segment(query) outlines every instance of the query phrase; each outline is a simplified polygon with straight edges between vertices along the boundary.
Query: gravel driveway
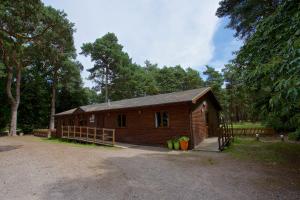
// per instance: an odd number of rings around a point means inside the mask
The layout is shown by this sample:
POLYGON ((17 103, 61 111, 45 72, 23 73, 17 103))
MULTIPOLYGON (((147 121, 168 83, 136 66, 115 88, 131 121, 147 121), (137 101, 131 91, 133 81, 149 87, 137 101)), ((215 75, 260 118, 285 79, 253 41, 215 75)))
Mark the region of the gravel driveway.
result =
POLYGON ((114 199, 153 199, 157 200, 166 199, 220 199, 224 200, 243 199, 300 199, 300 178, 299 171, 280 168, 274 166, 236 160, 226 153, 190 152, 170 152, 162 148, 146 147, 133 147, 125 149, 101 147, 72 146, 68 144, 58 144, 45 142, 31 136, 22 137, 0 137, 0 200, 14 200, 18 199, 33 200, 37 199, 54 200, 101 199, 105 200, 114 199))

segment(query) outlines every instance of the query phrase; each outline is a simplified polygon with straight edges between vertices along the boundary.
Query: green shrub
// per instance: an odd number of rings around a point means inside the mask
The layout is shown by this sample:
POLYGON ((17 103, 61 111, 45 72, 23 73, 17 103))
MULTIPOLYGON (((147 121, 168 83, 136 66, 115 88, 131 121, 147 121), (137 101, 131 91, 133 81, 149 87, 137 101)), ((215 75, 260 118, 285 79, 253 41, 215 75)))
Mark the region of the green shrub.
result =
POLYGON ((300 129, 295 130, 297 131, 288 134, 288 139, 291 140, 299 141, 300 139, 300 129))
POLYGON ((188 142, 189 141, 189 137, 185 136, 183 136, 179 138, 179 141, 184 141, 188 142))
POLYGON ((21 125, 21 127, 20 127, 23 133, 25 134, 32 133, 33 129, 34 128, 30 125, 25 124, 21 125))

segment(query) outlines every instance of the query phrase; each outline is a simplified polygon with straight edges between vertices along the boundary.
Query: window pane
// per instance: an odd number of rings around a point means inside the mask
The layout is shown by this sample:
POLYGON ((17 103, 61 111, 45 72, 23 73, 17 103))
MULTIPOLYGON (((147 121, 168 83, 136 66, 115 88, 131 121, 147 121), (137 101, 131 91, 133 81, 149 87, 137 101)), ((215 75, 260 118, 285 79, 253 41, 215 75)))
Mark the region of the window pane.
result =
POLYGON ((161 116, 160 112, 156 112, 156 127, 161 127, 161 116))
POLYGON ((167 112, 163 112, 163 125, 164 127, 168 127, 169 117, 167 112))
POLYGON ((126 115, 122 115, 122 126, 125 127, 126 127, 126 115))

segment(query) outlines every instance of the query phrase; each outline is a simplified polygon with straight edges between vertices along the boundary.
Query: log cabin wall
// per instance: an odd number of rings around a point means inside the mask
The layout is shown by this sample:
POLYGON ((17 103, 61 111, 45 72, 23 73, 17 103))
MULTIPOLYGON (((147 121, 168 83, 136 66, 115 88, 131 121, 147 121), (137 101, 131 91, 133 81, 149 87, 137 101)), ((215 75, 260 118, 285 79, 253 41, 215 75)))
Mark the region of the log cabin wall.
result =
POLYGON ((217 105, 216 107, 216 102, 214 102, 214 98, 212 97, 212 93, 206 93, 202 98, 201 97, 193 107, 192 105, 191 118, 191 124, 193 136, 193 141, 192 145, 195 147, 196 146, 204 140, 205 138, 210 137, 214 137, 218 136, 217 133, 216 129, 218 128, 219 124, 219 115, 220 107, 219 109, 217 105), (205 102, 206 106, 204 108, 203 104, 205 102))
POLYGON ((205 114, 202 110, 202 102, 204 101, 200 101, 193 109, 191 113, 191 118, 193 137, 193 144, 192 142, 193 147, 197 146, 200 143, 208 136, 207 128, 208 129, 205 119, 205 114))
POLYGON ((155 145, 165 145, 167 140, 184 135, 190 137, 189 122, 189 114, 187 105, 175 105, 173 106, 154 106, 149 108, 145 108, 128 110, 113 111, 109 112, 105 112, 104 121, 104 127, 109 128, 116 128, 116 141, 136 144, 155 145), (158 112, 163 112, 161 111, 167 112, 169 117, 169 127, 164 127, 156 128, 155 123, 155 113, 158 112), (117 122, 117 118, 121 114, 126 116, 126 127, 119 128, 117 122))
MULTIPOLYGON (((153 106, 149 107, 128 109, 105 111, 86 113, 83 114, 87 122, 87 126, 93 127, 96 126, 100 128, 111 128, 116 129, 116 133, 115 137, 117 142, 123 142, 135 144, 154 145, 165 145, 167 140, 185 135, 191 138, 190 126, 189 105, 190 104, 182 103, 181 104, 169 105, 153 106), (158 112, 163 112, 163 111, 168 113, 169 119, 169 127, 164 127, 156 128, 155 121, 155 113, 158 112), (118 127, 118 115, 122 114, 126 116, 126 127, 118 127), (95 116, 95 122, 90 122, 90 117, 94 114, 95 116)), ((69 122, 77 117, 74 115, 66 115, 57 117, 57 128, 58 136, 61 136, 61 125, 70 125, 69 122)), ((75 120, 75 124, 79 125, 75 120)))
POLYGON ((188 103, 177 103, 165 105, 155 105, 144 107, 129 108, 116 110, 109 110, 94 112, 85 112, 79 109, 72 114, 56 116, 56 122, 57 136, 61 137, 61 125, 70 125, 96 127, 101 128, 111 128, 116 130, 116 141, 135 144, 154 145, 165 145, 167 140, 184 135, 190 137, 190 148, 193 148, 207 137, 217 136, 216 130, 219 126, 219 115, 220 107, 212 92, 208 92, 199 99, 197 100, 196 104, 188 103), (167 112, 169 117, 169 127, 164 127, 156 128, 155 119, 155 113, 163 111, 167 112), (126 115, 126 127, 118 127, 118 115, 126 115), (204 101, 206 102, 207 106, 204 111, 202 106, 204 101), (94 115, 94 120, 91 120, 92 115, 94 115))

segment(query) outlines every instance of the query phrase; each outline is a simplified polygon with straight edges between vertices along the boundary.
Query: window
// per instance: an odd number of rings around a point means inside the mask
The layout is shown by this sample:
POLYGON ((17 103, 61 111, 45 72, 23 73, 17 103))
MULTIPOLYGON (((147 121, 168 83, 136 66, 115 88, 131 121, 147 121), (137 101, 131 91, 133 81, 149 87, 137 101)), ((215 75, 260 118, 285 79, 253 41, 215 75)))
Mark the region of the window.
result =
POLYGON ((87 124, 87 120, 86 120, 84 115, 80 115, 79 118, 79 126, 86 126, 87 124))
POLYGON ((126 127, 126 115, 124 114, 119 114, 117 119, 118 127, 126 127))
POLYGON ((155 115, 155 124, 156 128, 163 127, 168 127, 169 125, 169 116, 168 112, 164 112, 166 111, 162 112, 156 112, 155 115))
POLYGON ((93 114, 92 114, 89 119, 90 121, 90 123, 94 123, 95 119, 95 115, 93 114))

